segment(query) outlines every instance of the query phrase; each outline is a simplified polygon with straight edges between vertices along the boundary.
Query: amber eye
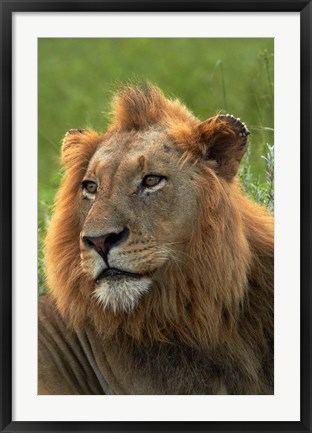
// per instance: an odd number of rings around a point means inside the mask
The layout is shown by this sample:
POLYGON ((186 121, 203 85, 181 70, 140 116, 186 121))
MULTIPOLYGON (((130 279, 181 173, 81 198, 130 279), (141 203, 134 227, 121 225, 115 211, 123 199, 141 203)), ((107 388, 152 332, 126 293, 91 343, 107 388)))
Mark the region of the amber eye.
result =
POLYGON ((152 175, 148 175, 144 177, 142 181, 142 186, 145 187, 153 187, 159 184, 160 182, 163 178, 162 176, 152 175))
POLYGON ((94 195, 97 190, 97 184, 95 182, 91 181, 83 181, 82 184, 82 188, 87 192, 94 195))

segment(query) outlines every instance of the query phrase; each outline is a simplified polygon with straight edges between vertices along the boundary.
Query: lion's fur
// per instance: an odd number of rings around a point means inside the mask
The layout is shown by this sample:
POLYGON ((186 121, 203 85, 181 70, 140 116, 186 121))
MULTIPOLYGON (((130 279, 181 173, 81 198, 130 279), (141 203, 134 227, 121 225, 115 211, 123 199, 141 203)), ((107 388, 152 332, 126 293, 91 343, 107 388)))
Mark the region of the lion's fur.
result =
POLYGON ((141 87, 127 87, 117 94, 113 102, 113 121, 107 133, 101 136, 88 130, 80 134, 69 134, 64 141, 62 156, 66 171, 60 187, 46 241, 46 260, 48 284, 60 311, 73 328, 80 328, 86 320, 90 321, 103 340, 117 337, 131 350, 132 345, 150 347, 168 347, 179 344, 197 350, 208 350, 222 354, 227 363, 240 366, 255 384, 254 391, 261 390, 260 382, 272 380, 273 297, 273 219, 264 208, 250 201, 243 193, 233 177, 245 149, 232 147, 228 152, 228 144, 233 138, 233 131, 227 123, 214 118, 210 121, 200 122, 179 102, 166 99, 160 91, 149 85, 141 87), (181 152, 180 170, 184 170, 184 164, 194 165, 194 180, 196 187, 197 218, 194 222, 191 235, 185 249, 189 262, 181 266, 168 262, 157 281, 157 286, 141 299, 136 309, 130 313, 105 311, 99 306, 91 295, 94 290, 94 283, 80 266, 79 235, 81 229, 78 194, 82 178, 90 160, 98 145, 113 134, 126 134, 148 128, 164 128, 168 134, 177 144, 181 152), (226 162, 218 165, 218 158, 222 158, 226 162), (270 378, 263 379, 263 374, 270 378))

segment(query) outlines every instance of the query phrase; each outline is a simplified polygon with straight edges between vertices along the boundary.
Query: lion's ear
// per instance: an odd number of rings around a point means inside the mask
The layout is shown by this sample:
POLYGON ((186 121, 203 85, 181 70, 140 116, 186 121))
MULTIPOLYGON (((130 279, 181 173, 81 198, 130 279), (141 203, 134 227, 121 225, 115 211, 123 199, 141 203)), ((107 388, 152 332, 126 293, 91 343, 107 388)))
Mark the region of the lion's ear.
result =
POLYGON ((62 143, 61 158, 66 167, 69 168, 75 166, 84 164, 89 161, 91 157, 95 151, 97 146, 99 142, 99 135, 95 132, 91 130, 87 129, 71 129, 66 133, 62 143))
POLYGON ((236 118, 230 115, 218 115, 198 124, 196 134, 199 140, 202 154, 205 160, 212 160, 216 162, 216 170, 219 175, 229 181, 236 175, 241 159, 246 151, 248 142, 248 136, 250 133, 244 123, 241 122, 239 118, 236 118))

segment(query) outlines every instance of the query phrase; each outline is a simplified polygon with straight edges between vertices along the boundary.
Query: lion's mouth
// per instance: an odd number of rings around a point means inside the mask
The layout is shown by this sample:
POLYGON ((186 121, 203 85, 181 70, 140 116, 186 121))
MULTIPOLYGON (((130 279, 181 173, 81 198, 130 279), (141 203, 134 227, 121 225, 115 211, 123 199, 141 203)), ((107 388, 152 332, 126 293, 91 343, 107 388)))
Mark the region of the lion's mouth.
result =
POLYGON ((121 270, 122 269, 112 268, 108 268, 106 269, 100 273, 96 279, 96 283, 99 283, 102 279, 107 278, 120 278, 122 277, 135 278, 137 279, 146 276, 145 274, 133 273, 121 270))

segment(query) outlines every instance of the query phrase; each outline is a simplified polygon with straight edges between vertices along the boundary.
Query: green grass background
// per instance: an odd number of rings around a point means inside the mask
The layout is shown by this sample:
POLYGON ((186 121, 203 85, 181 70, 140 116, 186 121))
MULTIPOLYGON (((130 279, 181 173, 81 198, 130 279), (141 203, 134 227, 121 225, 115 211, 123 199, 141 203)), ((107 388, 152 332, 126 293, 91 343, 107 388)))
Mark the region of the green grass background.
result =
POLYGON ((39 92, 38 101, 39 111, 38 134, 39 150, 38 173, 39 221, 39 293, 45 293, 45 284, 43 250, 43 243, 51 212, 51 208, 61 175, 59 164, 60 143, 66 131, 72 128, 91 127, 98 131, 104 131, 108 123, 108 113, 112 94, 117 85, 124 82, 143 80, 148 80, 160 87, 169 96, 178 97, 202 120, 220 112, 230 113, 244 121, 251 131, 250 142, 250 151, 245 166, 245 174, 244 183, 252 184, 249 193, 256 199, 260 188, 266 188, 265 184, 267 176, 266 161, 261 156, 267 156, 267 143, 273 144, 274 43, 273 39, 255 38, 233 39, 166 39, 134 38, 120 39, 40 38, 38 42, 38 72, 39 92))

